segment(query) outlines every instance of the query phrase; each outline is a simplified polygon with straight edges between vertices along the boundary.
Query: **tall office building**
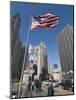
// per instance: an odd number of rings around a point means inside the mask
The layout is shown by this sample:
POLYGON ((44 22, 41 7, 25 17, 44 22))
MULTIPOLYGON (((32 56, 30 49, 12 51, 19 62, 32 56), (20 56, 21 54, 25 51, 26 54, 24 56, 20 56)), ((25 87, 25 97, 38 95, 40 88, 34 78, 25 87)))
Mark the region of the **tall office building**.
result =
MULTIPOLYGON (((18 77, 20 80, 22 70, 24 58, 25 50, 26 50, 25 46, 22 46, 21 44, 20 55, 18 59, 19 60, 18 65, 18 77)), ((25 63, 25 69, 26 69, 28 61, 28 50, 27 50, 25 63)))
POLYGON ((11 38, 10 42, 11 40, 11 78, 13 79, 17 79, 18 77, 18 67, 19 61, 21 50, 21 43, 19 39, 19 32, 21 21, 20 16, 21 15, 17 14, 11 17, 11 31, 10 36, 11 34, 10 40, 11 38))
POLYGON ((53 69, 58 69, 58 65, 57 64, 53 64, 53 69))
MULTIPOLYGON (((10 34, 10 40, 11 46, 10 44, 11 48, 11 55, 10 53, 11 58, 10 56, 11 62, 11 71, 10 69, 11 73, 10 71, 11 78, 10 76, 11 80, 9 81, 11 82, 10 87, 10 95, 12 98, 13 92, 13 90, 17 90, 15 91, 18 92, 17 89, 18 91, 18 86, 15 86, 18 81, 19 83, 19 81, 21 77, 22 70, 24 58, 24 55, 26 50, 26 46, 22 46, 22 44, 20 40, 20 36, 19 32, 21 23, 20 15, 19 14, 15 14, 17 15, 12 16, 10 20, 12 22, 10 23, 11 25, 10 29, 11 27, 10 31, 11 29, 10 34)), ((25 69, 27 67, 28 53, 28 46, 27 49, 25 63, 25 67, 24 65, 25 69)))
POLYGON ((20 44, 19 37, 19 31, 21 23, 20 15, 18 14, 17 14, 11 17, 11 28, 10 26, 11 30, 11 34, 10 32, 11 38, 10 36, 11 42, 11 56, 13 56, 15 48, 20 44))
POLYGON ((62 72, 63 79, 72 79, 73 77, 74 65, 73 61, 74 63, 74 57, 73 52, 74 46, 73 48, 74 43, 73 39, 74 39, 73 35, 74 35, 73 27, 71 25, 67 25, 57 36, 58 44, 59 49, 60 59, 61 64, 62 72))
MULTIPOLYGON (((14 79, 18 79, 16 80, 20 79, 22 68, 24 56, 25 50, 26 48, 22 46, 22 44, 20 40, 20 36, 19 33, 21 22, 20 16, 21 15, 17 14, 11 17, 11 31, 10 35, 11 35, 10 39, 11 43, 11 79, 13 80, 14 79)), ((26 56, 28 55, 28 53, 27 51, 26 56)), ((26 66, 26 61, 25 64, 26 66)), ((27 58, 29 57, 25 57, 27 58)), ((28 49, 27 50, 28 52, 28 49)))

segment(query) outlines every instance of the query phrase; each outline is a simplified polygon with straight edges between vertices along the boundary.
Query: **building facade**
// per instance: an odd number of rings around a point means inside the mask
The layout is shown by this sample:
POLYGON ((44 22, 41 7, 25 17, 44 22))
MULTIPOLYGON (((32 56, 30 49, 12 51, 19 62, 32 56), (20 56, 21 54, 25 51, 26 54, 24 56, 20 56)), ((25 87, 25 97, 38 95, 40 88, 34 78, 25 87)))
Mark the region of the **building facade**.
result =
POLYGON ((19 36, 20 38, 19 33, 21 22, 20 16, 21 15, 17 14, 11 17, 11 31, 10 36, 11 34, 10 40, 11 38, 11 54, 13 57, 14 51, 15 49, 18 44, 20 44, 19 38, 19 36))
MULTIPOLYGON (((21 75, 22 68, 24 57, 26 47, 24 46, 22 46, 22 44, 20 40, 20 36, 19 32, 21 23, 20 15, 18 14, 17 14, 11 17, 11 30, 10 35, 11 49, 11 79, 14 80, 19 80, 21 75)), ((28 58, 28 53, 27 51, 26 55, 27 53, 26 57, 27 56, 26 58, 28 58)), ((26 61, 25 64, 26 66, 26 61)), ((28 51, 28 49, 26 50, 28 51)))
POLYGON ((11 31, 10 36, 11 34, 10 40, 11 38, 10 42, 11 40, 11 78, 13 79, 17 79, 18 77, 18 67, 19 61, 21 50, 21 43, 19 39, 19 32, 21 21, 20 16, 21 15, 17 14, 16 15, 11 17, 11 31))
POLYGON ((57 64, 53 64, 53 69, 58 69, 58 65, 57 64))
POLYGON ((73 49, 74 51, 74 45, 73 47, 74 43, 73 44, 74 40, 73 42, 74 36, 73 38, 74 34, 73 27, 71 25, 67 25, 57 36, 58 44, 59 49, 60 59, 61 64, 62 72, 63 79, 72 79, 73 78, 74 68, 74 54, 73 49))
POLYGON ((41 76, 43 80, 49 79, 48 78, 48 57, 46 45, 42 42, 41 42, 38 48, 38 77, 41 76))
POLYGON ((33 75, 34 75, 34 78, 38 78, 36 79, 42 78, 42 80, 46 80, 48 77, 48 62, 47 49, 44 43, 42 42, 41 41, 40 45, 36 46, 31 46, 31 50, 29 47, 30 51, 29 49, 29 62, 30 70, 31 70, 33 75), (32 63, 31 64, 31 62, 32 62, 32 63), (33 72, 34 70, 34 73, 33 72))
POLYGON ((49 74, 49 78, 51 81, 51 79, 59 81, 63 80, 62 79, 62 72, 60 68, 61 67, 56 64, 52 64, 54 65, 51 65, 49 74))

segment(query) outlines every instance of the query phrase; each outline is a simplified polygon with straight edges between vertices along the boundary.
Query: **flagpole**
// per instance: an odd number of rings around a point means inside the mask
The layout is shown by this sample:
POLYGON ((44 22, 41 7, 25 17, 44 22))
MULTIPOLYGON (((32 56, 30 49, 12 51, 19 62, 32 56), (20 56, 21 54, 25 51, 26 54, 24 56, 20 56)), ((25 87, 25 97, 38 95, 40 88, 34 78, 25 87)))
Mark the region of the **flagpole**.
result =
POLYGON ((27 38, 25 46, 25 51, 23 63, 21 76, 19 84, 18 95, 18 99, 20 96, 21 88, 22 84, 23 76, 25 66, 26 56, 28 48, 29 37, 30 29, 30 24, 32 23, 29 23, 28 33, 27 34, 27 38))

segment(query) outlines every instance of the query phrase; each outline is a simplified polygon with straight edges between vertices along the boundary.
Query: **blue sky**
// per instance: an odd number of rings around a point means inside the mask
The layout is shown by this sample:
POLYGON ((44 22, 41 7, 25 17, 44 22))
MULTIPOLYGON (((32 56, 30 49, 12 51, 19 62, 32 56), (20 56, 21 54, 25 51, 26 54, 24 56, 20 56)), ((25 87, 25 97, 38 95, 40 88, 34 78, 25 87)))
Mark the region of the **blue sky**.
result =
POLYGON ((60 65, 59 53, 57 41, 56 37, 59 32, 62 31, 63 28, 68 24, 73 25, 73 6, 71 5, 65 5, 49 4, 29 3, 13 2, 11 2, 10 11, 11 16, 15 15, 16 13, 20 13, 21 20, 20 33, 19 31, 20 35, 20 39, 24 45, 25 41, 26 43, 27 31, 28 33, 29 22, 31 25, 31 16, 36 16, 43 15, 49 13, 55 14, 55 15, 59 16, 59 22, 58 26, 52 29, 35 29, 31 31, 30 32, 29 43, 31 43, 33 45, 39 45, 41 41, 43 41, 47 47, 48 53, 50 57, 50 60, 51 64, 56 64, 60 65))

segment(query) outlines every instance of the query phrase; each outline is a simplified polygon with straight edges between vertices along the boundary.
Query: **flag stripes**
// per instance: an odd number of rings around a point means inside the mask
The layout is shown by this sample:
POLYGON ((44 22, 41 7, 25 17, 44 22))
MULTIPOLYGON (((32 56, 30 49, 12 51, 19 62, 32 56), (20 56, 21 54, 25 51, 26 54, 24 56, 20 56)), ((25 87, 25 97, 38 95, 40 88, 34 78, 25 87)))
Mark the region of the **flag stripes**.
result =
POLYGON ((59 21, 59 17, 55 15, 51 14, 47 14, 45 15, 34 17, 33 18, 32 22, 31 29, 40 28, 52 28, 56 26, 57 26, 57 25, 59 21))

